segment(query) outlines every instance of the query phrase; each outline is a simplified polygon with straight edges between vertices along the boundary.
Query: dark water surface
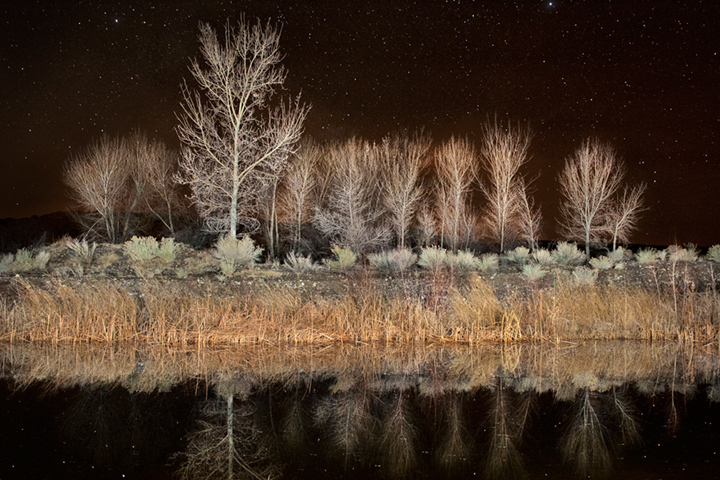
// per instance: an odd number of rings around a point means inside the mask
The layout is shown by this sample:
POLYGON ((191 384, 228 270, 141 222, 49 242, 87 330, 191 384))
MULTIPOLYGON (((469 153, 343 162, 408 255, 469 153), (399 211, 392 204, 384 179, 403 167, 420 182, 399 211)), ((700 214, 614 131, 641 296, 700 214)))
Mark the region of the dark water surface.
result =
POLYGON ((258 348, 223 350, 177 350, 122 347, 0 345, 0 479, 87 478, 231 478, 261 478, 276 477, 301 479, 340 478, 604 478, 661 479, 720 478, 720 359, 716 353, 674 345, 616 344, 442 348, 331 347, 327 348, 258 348))

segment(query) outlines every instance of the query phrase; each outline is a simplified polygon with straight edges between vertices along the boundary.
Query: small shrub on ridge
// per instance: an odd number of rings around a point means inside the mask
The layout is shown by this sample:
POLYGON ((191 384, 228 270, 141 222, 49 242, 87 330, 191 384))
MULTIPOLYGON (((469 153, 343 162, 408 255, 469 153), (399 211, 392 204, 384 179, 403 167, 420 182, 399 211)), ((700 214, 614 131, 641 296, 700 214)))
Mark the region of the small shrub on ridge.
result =
POLYGON ((505 257, 509 262, 519 265, 524 265, 528 263, 530 256, 530 252, 528 248, 520 246, 513 250, 508 252, 505 257))
POLYGON ((421 268, 429 270, 438 270, 448 265, 447 257, 448 255, 446 249, 435 246, 433 247, 426 247, 422 249, 418 262, 418 264, 421 268))
POLYGON ((586 257, 584 253, 580 251, 575 243, 559 242, 556 247, 556 248, 551 254, 556 263, 568 266, 579 265, 584 263, 586 257))
POLYGON ((532 254, 532 258, 537 264, 542 265, 548 266, 554 264, 555 262, 551 253, 548 249, 540 248, 535 250, 532 254))
POLYGON ((595 269, 600 270, 604 270, 612 268, 614 262, 609 258, 605 256, 603 256, 596 258, 592 258, 589 263, 595 269))
POLYGON ((301 255, 297 255, 293 250, 286 255, 285 264, 287 266, 294 272, 299 274, 305 272, 317 269, 318 265, 314 263, 310 255, 306 256, 301 255))
POLYGON ((717 263, 720 263, 720 245, 715 244, 717 245, 714 245, 709 248, 706 256, 708 259, 717 263))
POLYGON ((350 270, 355 266, 357 259, 357 255, 349 248, 345 248, 335 245, 332 250, 335 259, 324 259, 325 265, 332 269, 341 270, 350 270))
POLYGON ((478 260, 477 264, 477 268, 482 271, 493 271, 497 269, 499 265, 499 255, 494 253, 488 253, 482 255, 478 260))
POLYGON ((659 259, 657 250, 650 248, 645 249, 641 249, 635 253, 635 258, 638 263, 642 265, 650 264, 655 262, 659 259))
POLYGON ((531 264, 527 264, 523 266, 522 271, 523 275, 529 279, 527 280, 533 281, 537 280, 545 276, 547 272, 543 270, 541 266, 536 263, 531 264))
POLYGON ((373 267, 379 270, 390 271, 404 271, 410 269, 417 261, 418 256, 409 249, 403 248, 368 255, 368 260, 373 267))
POLYGON ((225 276, 229 277, 233 275, 237 268, 243 268, 252 266, 260 259, 263 249, 259 247, 255 247, 254 241, 249 236, 245 235, 241 240, 229 235, 225 235, 218 240, 213 251, 213 256, 220 261, 221 270, 225 276))

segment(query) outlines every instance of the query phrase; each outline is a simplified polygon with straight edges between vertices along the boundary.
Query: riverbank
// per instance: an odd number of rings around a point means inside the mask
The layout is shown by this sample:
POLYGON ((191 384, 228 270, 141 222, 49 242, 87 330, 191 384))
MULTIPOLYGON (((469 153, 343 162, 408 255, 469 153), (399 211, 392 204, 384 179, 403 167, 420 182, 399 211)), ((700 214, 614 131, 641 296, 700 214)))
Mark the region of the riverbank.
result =
POLYGON ((300 271, 278 263, 257 265, 224 275, 209 252, 196 252, 182 246, 170 263, 158 258, 136 263, 123 254, 122 246, 100 245, 89 265, 81 266, 75 254, 60 246, 48 251, 50 259, 44 268, 0 275, 2 306, 0 313, 0 341, 97 342, 131 342, 174 345, 378 343, 455 343, 604 340, 624 339, 691 342, 705 345, 718 344, 720 302, 715 287, 716 264, 710 260, 688 261, 659 260, 642 264, 629 258, 614 263, 610 268, 591 269, 587 266, 546 265, 539 268, 543 276, 529 276, 522 266, 507 261, 485 271, 450 267, 423 269, 416 266, 401 272, 382 271, 365 264, 344 271, 323 267, 300 271))

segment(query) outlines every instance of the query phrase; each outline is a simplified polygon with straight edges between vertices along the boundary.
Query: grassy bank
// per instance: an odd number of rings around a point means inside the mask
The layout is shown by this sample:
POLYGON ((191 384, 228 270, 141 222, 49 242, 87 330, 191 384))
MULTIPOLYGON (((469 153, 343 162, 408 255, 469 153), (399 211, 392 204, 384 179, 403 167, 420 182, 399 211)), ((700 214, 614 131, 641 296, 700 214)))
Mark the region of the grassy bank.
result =
POLYGON ((364 342, 369 343, 454 343, 601 340, 617 339, 662 340, 716 344, 719 332, 717 315, 720 303, 714 290, 697 291, 690 282, 648 286, 597 282, 585 286, 562 272, 553 272, 542 284, 528 281, 519 288, 507 290, 506 285, 519 279, 517 274, 482 275, 472 272, 459 278, 444 271, 391 276, 358 272, 330 278, 335 290, 329 293, 318 287, 312 276, 291 282, 235 281, 204 279, 141 279, 130 282, 109 278, 70 278, 14 279, 0 309, 0 341, 97 342, 137 342, 190 345, 364 342))

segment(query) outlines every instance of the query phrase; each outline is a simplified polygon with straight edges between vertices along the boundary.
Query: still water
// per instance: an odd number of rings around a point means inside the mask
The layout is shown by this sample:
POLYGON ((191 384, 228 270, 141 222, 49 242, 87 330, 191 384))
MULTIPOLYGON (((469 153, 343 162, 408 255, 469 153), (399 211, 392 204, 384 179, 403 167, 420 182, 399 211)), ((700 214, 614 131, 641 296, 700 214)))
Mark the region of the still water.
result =
POLYGON ((0 345, 0 478, 334 478, 642 478, 653 479, 720 478, 720 358, 716 352, 672 344, 656 345, 618 342, 603 344, 522 345, 455 348, 358 346, 209 349, 160 349, 120 346, 113 347, 0 345))

